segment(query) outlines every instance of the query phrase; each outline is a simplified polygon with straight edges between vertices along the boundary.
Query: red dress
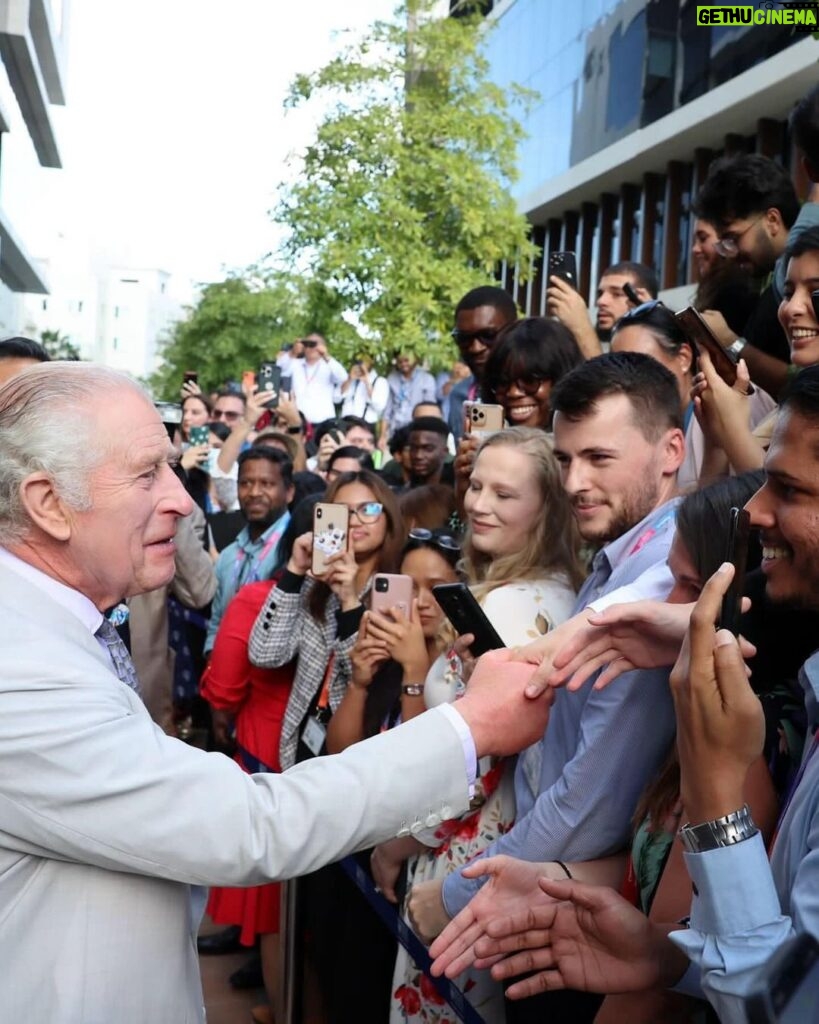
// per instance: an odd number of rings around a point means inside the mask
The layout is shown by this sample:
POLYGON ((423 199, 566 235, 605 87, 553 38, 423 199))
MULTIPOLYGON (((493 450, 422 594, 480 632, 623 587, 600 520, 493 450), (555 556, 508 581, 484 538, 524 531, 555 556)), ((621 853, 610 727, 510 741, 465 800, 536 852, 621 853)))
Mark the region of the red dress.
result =
MULTIPOLYGON (((236 738, 238 746, 276 772, 280 771, 279 742, 283 718, 294 676, 295 662, 273 670, 252 666, 248 657, 248 643, 251 630, 274 585, 273 579, 249 584, 241 588, 230 603, 220 624, 211 658, 201 680, 201 694, 214 709, 228 711, 235 715, 236 738)), ((217 924, 242 926, 240 942, 252 946, 257 934, 279 932, 280 888, 276 882, 245 888, 211 888, 207 911, 217 924)), ((240 755, 234 759, 247 771, 240 755)))

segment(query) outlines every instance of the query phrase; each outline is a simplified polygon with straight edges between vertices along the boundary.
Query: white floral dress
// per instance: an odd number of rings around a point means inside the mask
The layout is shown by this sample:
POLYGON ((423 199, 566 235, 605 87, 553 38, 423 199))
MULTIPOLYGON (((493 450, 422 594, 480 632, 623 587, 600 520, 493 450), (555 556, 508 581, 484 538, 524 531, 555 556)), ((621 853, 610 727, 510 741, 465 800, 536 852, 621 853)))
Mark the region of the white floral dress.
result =
MULTIPOLYGON (((463 817, 445 822, 418 837, 431 848, 408 862, 407 894, 414 883, 441 879, 479 854, 513 825, 515 813, 514 788, 514 758, 481 758, 471 809, 463 817)), ((546 633, 569 617, 575 601, 575 591, 563 576, 514 583, 491 591, 482 602, 482 608, 508 647, 523 645, 546 633)), ((401 946, 399 947, 393 979, 390 1024, 442 1024, 459 1021, 457 1017, 401 946)), ((466 971, 456 981, 487 1024, 503 1024, 505 1018, 503 989, 484 971, 466 971)), ((453 701, 463 692, 459 659, 447 652, 441 655, 431 667, 425 682, 425 700, 428 706, 453 701)))

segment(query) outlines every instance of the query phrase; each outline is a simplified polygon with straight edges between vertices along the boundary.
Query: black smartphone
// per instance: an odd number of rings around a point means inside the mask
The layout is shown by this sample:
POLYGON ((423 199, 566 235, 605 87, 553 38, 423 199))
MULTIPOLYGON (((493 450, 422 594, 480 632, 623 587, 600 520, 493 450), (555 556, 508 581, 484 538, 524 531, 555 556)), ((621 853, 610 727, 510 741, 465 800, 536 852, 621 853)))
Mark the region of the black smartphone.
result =
MULTIPOLYGON (((736 363, 733 357, 719 342, 699 312, 692 307, 687 307, 675 314, 675 318, 685 334, 693 350, 695 357, 699 356, 700 349, 707 351, 719 376, 731 387, 736 382, 737 374, 736 363)), ((749 388, 749 394, 753 392, 753 388, 749 388)))
POLYGON ((811 292, 811 301, 815 317, 819 321, 819 290, 815 290, 811 292))
POLYGON ((799 1024, 819 1020, 819 944, 810 933, 801 933, 783 944, 773 954, 759 972, 758 982, 746 997, 746 1011, 749 1024, 799 1024))
POLYGON ((570 251, 564 252, 554 252, 550 254, 548 262, 548 276, 556 276, 570 285, 575 289, 578 289, 578 282, 576 260, 576 256, 574 252, 570 251))
POLYGON ((258 378, 258 384, 259 392, 268 395, 268 399, 264 402, 264 406, 269 409, 278 407, 281 384, 281 369, 274 361, 266 361, 261 363, 258 378))
POLYGON ((726 561, 730 561, 735 567, 734 577, 728 590, 723 598, 718 625, 718 629, 729 629, 734 635, 738 635, 741 615, 741 605, 744 589, 750 527, 750 514, 744 509, 732 507, 729 514, 730 518, 728 546, 726 561))
POLYGON ((627 281, 623 285, 623 291, 630 303, 635 307, 641 305, 642 301, 631 283, 627 281))
POLYGON ((475 638, 470 647, 472 653, 476 658, 489 651, 504 648, 505 644, 481 608, 477 600, 466 585, 461 583, 435 585, 432 589, 433 595, 446 616, 459 635, 471 633, 475 638))
POLYGON ((183 384, 192 383, 198 383, 198 371, 190 371, 188 370, 183 372, 183 384))

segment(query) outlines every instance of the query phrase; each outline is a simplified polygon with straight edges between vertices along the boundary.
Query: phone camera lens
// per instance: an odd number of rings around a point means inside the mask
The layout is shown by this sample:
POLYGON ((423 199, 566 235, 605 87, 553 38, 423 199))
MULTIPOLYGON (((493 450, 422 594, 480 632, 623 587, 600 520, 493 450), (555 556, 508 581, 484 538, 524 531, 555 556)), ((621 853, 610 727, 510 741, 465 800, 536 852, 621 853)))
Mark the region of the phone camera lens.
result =
POLYGON ((322 511, 320 508, 316 509, 316 518, 319 519, 322 517, 322 511))
POLYGON ((375 588, 377 592, 382 593, 387 592, 389 588, 389 584, 388 580, 382 578, 378 578, 375 582, 375 588))

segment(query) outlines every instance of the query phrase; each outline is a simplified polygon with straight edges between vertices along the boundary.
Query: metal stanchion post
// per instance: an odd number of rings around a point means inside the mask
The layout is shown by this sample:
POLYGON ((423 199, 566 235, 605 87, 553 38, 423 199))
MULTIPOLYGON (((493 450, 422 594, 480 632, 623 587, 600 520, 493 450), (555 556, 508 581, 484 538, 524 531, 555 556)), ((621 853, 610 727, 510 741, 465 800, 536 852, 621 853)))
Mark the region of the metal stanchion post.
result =
POLYGON ((303 1017, 303 961, 299 933, 298 882, 293 880, 281 884, 281 898, 279 958, 279 971, 280 985, 276 994, 275 1017, 277 1024, 301 1024, 303 1017))

